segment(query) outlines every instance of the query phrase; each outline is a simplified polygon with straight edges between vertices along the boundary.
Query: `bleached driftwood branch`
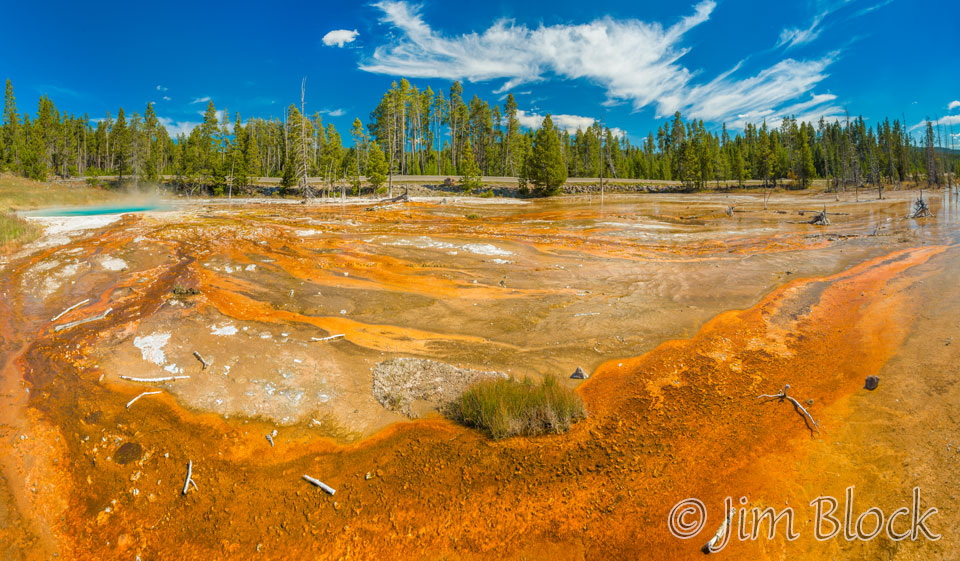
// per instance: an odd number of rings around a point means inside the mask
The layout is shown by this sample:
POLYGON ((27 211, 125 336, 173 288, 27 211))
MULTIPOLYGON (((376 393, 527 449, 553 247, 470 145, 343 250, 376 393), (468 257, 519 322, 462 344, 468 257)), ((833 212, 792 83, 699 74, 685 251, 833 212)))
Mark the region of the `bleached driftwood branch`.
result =
POLYGON ((341 338, 345 337, 345 334, 335 334, 337 335, 332 335, 327 337, 319 338, 313 337, 310 339, 314 342, 320 342, 332 340, 341 338))
POLYGON ((820 431, 820 426, 801 404, 794 398, 786 393, 790 388, 790 384, 786 384, 776 395, 765 394, 758 396, 758 399, 778 399, 782 401, 785 399, 791 402, 799 413, 805 418, 805 422, 809 419, 808 427, 811 431, 815 430, 818 434, 820 431))
POLYGON ((144 378, 125 376, 119 376, 119 378, 128 381, 148 383, 155 382, 164 382, 184 379, 188 379, 191 377, 187 375, 180 375, 178 376, 173 376, 150 378, 144 378))
POLYGON ((62 317, 68 313, 81 306, 89 302, 91 300, 88 298, 69 307, 63 311, 51 320, 51 322, 57 321, 62 317))
POLYGON ((730 508, 726 517, 715 534, 700 550, 705 554, 709 554, 714 552, 713 548, 722 538, 726 532, 728 527, 730 524, 735 513, 735 509, 730 508))
POLYGON ((163 391, 150 391, 148 392, 144 392, 138 395, 126 404, 126 408, 128 408, 134 403, 141 398, 145 396, 159 394, 163 391))
POLYGON ((112 308, 109 308, 97 316, 71 322, 55 326, 54 331, 56 332, 73 327, 79 325, 87 323, 104 319, 112 310, 112 308))
POLYGON ((194 351, 193 356, 199 360, 202 364, 202 370, 204 370, 208 367, 210 363, 202 357, 200 353, 198 351, 194 351))
POLYGON ((268 441, 272 448, 273 447, 275 446, 273 438, 271 434, 266 434, 268 435, 265 435, 266 440, 268 441))
POLYGON ((192 460, 188 460, 188 470, 187 475, 182 492, 182 495, 186 495, 188 490, 191 484, 198 491, 198 487, 192 477, 192 460))
POLYGON ((320 488, 329 494, 334 495, 336 491, 332 488, 319 480, 314 478, 307 475, 302 475, 303 479, 320 488))

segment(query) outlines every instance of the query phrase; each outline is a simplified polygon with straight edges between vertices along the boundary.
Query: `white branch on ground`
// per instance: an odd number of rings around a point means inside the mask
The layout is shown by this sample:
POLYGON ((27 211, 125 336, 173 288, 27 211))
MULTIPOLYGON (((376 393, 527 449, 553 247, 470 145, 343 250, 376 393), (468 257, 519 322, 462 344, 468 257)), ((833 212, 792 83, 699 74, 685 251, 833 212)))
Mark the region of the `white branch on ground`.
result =
POLYGON ((148 392, 144 392, 138 395, 126 404, 126 408, 128 408, 134 403, 142 397, 150 395, 154 395, 162 393, 162 391, 150 391, 148 392))
POLYGON ((81 306, 89 302, 91 300, 88 298, 69 307, 63 311, 51 320, 51 322, 57 321, 62 317, 68 313, 81 306))
POLYGON ((302 475, 303 479, 320 488, 329 494, 334 495, 336 491, 331 487, 322 482, 315 478, 311 477, 307 475, 302 475))
POLYGON ((758 396, 758 399, 778 399, 782 401, 785 399, 791 402, 795 408, 805 419, 809 421, 811 431, 816 430, 817 433, 820 433, 820 426, 817 422, 797 400, 786 393, 790 388, 790 384, 786 384, 776 395, 765 394, 758 396))
POLYGON ((149 383, 154 382, 165 382, 184 379, 188 379, 191 377, 188 375, 181 375, 179 376, 158 377, 154 378, 144 378, 125 376, 119 376, 119 378, 128 381, 149 383))

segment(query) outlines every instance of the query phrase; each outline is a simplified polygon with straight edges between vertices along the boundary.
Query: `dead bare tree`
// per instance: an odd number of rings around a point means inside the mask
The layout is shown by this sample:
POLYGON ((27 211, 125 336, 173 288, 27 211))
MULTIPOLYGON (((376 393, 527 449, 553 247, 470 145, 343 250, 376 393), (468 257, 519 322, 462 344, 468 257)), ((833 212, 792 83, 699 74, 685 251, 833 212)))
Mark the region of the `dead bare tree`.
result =
POLYGON ((305 87, 306 77, 303 77, 301 85, 301 98, 300 119, 301 143, 300 152, 298 160, 298 171, 300 187, 303 197, 304 204, 313 196, 307 180, 307 161, 306 132, 306 120, 304 110, 305 87))

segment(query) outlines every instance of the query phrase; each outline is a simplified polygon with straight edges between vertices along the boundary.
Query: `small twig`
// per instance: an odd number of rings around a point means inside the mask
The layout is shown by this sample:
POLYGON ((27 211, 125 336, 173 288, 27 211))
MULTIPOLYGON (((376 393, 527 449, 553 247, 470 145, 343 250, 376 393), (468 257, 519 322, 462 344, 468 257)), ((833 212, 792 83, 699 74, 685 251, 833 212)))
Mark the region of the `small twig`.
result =
POLYGON ((274 441, 271 434, 266 434, 268 435, 265 435, 266 440, 268 441, 272 448, 273 447, 275 446, 274 441))
POLYGON ((210 363, 202 357, 200 353, 198 351, 194 351, 193 356, 199 360, 202 364, 202 370, 204 370, 208 367, 210 363))
POLYGON ((163 391, 150 391, 148 392, 144 392, 138 395, 126 404, 126 408, 130 408, 131 405, 141 398, 145 396, 159 394, 163 391))
POLYGON ((715 534, 700 550, 705 554, 709 554, 714 552, 713 548, 720 540, 726 532, 735 513, 735 509, 730 508, 726 517, 715 534))
POLYGON ((54 331, 56 332, 73 327, 79 325, 87 323, 104 319, 112 310, 112 308, 109 308, 101 314, 97 316, 84 319, 55 326, 54 331))
POLYGON ((335 334, 337 335, 333 335, 326 337, 320 338, 312 337, 311 340, 315 342, 320 342, 325 341, 332 340, 345 337, 345 334, 335 334))
POLYGON ((815 430, 819 435, 820 431, 820 426, 801 404, 794 398, 788 395, 786 391, 790 389, 790 384, 786 384, 778 393, 773 395, 765 394, 758 396, 758 399, 778 399, 782 401, 785 399, 790 401, 798 412, 805 418, 805 424, 809 419, 808 427, 811 431, 815 430))
POLYGON ((149 383, 154 382, 164 382, 184 379, 188 379, 191 377, 187 375, 182 375, 180 376, 157 377, 155 378, 143 378, 124 376, 119 376, 119 378, 128 381, 149 383))
POLYGON ((188 470, 186 480, 182 491, 182 495, 186 495, 188 490, 191 484, 198 491, 198 487, 192 477, 192 460, 188 460, 188 470))
POLYGON ((320 488, 329 494, 334 495, 336 491, 324 483, 314 478, 307 475, 302 475, 303 479, 320 488))
POLYGON ((63 311, 51 320, 51 322, 56 321, 68 313, 81 306, 89 302, 91 300, 88 298, 69 307, 63 311))

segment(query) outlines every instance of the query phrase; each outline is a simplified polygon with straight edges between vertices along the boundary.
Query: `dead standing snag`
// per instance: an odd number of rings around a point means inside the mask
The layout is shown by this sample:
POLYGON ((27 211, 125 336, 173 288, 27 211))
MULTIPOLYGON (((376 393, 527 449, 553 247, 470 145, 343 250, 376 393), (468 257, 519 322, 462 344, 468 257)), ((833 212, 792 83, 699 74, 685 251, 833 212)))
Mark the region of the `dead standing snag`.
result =
POLYGON ((794 398, 786 393, 790 388, 790 384, 786 384, 777 394, 770 395, 766 394, 758 396, 758 399, 777 399, 780 401, 787 400, 791 402, 796 410, 803 416, 808 428, 813 432, 814 430, 819 434, 820 430, 820 426, 800 403, 794 398))

